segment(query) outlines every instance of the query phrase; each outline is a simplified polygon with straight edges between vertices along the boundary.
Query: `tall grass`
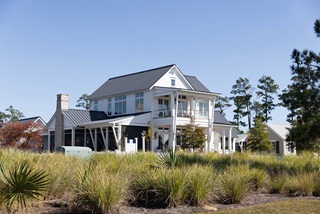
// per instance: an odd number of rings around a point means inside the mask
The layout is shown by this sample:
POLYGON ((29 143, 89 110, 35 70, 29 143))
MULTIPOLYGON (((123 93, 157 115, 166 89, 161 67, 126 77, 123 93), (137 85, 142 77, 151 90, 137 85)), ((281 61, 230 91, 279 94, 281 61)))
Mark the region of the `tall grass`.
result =
POLYGON ((251 181, 250 183, 251 177, 250 172, 248 166, 244 165, 240 166, 231 166, 224 171, 220 178, 221 198, 224 203, 239 203, 246 195, 250 193, 251 181))

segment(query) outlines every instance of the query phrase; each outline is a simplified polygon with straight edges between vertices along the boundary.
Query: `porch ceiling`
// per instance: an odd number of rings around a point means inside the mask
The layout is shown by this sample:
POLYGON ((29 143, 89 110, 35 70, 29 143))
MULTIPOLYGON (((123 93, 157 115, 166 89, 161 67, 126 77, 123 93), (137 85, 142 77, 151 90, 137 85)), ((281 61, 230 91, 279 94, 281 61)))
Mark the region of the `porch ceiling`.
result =
POLYGON ((87 128, 91 128, 108 127, 118 124, 129 126, 147 126, 149 121, 150 121, 151 113, 149 112, 147 113, 138 115, 134 115, 121 117, 111 119, 96 121, 79 125, 79 126, 87 128))

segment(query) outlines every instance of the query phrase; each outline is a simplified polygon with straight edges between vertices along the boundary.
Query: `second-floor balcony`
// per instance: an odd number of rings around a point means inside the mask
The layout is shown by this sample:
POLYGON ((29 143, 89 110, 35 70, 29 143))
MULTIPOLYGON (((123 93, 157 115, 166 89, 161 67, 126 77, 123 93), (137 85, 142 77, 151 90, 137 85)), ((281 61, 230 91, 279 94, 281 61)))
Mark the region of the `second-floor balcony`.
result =
MULTIPOLYGON (((206 110, 178 110, 177 113, 177 117, 190 118, 191 116, 195 118, 196 119, 204 119, 208 118, 208 111, 206 110)), ((169 117, 173 116, 170 109, 165 109, 163 110, 155 110, 153 114, 154 116, 154 118, 162 118, 169 117)))

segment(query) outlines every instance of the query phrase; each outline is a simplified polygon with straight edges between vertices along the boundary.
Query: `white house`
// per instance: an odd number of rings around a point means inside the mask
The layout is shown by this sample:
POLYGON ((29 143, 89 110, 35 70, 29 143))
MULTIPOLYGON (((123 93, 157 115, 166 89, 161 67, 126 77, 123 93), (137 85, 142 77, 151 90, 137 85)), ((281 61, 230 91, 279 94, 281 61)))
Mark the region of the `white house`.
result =
POLYGON ((180 137, 185 124, 190 123, 190 117, 194 118, 195 124, 202 129, 206 136, 205 151, 216 151, 221 153, 234 152, 236 132, 228 120, 218 112, 214 112, 215 100, 219 93, 210 92, 195 76, 184 75, 175 64, 121 76, 110 78, 89 96, 90 104, 90 110, 68 109, 68 95, 61 94, 57 95, 57 110, 47 125, 48 135, 48 142, 50 150, 62 145, 77 145, 90 146, 94 151, 122 149, 124 136, 138 144, 139 149, 143 148, 141 134, 151 128, 153 135, 150 144, 147 148, 152 151, 168 147, 174 150, 180 143, 180 137))
POLYGON ((284 155, 295 155, 296 153, 296 149, 292 146, 287 144, 289 143, 286 139, 290 129, 290 125, 269 124, 267 122, 266 126, 269 135, 269 139, 273 144, 275 149, 275 153, 283 156, 284 155))

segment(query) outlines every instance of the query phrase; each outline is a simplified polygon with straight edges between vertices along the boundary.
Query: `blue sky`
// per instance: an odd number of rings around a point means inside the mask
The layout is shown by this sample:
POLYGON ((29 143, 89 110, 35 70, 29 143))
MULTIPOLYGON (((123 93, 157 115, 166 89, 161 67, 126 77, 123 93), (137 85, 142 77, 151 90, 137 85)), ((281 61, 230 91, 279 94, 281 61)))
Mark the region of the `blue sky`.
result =
MULTIPOLYGON (((38 1, 30 0, 0 0, 0 112, 11 106, 23 112, 26 117, 39 116, 48 121, 55 111, 56 101, 56 94, 63 93, 69 94, 69 107, 75 107, 77 99, 84 93, 90 94, 109 78, 116 76, 171 64, 176 64, 183 73, 196 76, 213 92, 220 92, 224 96, 230 96, 231 87, 239 77, 247 77, 255 88, 259 78, 265 75, 271 76, 282 90, 290 83, 290 55, 293 49, 309 49, 319 52, 320 40, 316 38, 313 29, 313 22, 320 17, 320 1, 314 0, 297 1, 293 0, 248 1, 228 0, 224 1, 206 0, 192 1, 184 0, 178 1, 160 0, 156 1, 144 0, 116 1, 52 0, 38 1)), ((272 113, 273 123, 285 124, 287 111, 283 108, 278 108, 272 113)), ((232 120, 232 106, 227 112, 227 119, 232 120)))

